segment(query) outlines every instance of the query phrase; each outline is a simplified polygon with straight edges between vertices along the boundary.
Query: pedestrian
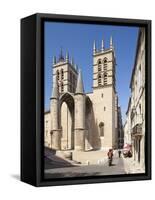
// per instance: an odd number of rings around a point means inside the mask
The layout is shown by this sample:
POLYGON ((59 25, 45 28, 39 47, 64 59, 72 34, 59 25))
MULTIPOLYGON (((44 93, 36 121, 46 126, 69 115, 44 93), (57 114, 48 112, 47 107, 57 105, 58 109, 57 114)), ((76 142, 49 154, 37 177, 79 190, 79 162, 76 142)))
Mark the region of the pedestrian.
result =
POLYGON ((119 159, 121 156, 121 150, 119 148, 118 155, 119 153, 119 159))
POLYGON ((112 162, 113 154, 113 149, 109 149, 108 153, 107 153, 109 164, 109 166, 112 166, 112 162))

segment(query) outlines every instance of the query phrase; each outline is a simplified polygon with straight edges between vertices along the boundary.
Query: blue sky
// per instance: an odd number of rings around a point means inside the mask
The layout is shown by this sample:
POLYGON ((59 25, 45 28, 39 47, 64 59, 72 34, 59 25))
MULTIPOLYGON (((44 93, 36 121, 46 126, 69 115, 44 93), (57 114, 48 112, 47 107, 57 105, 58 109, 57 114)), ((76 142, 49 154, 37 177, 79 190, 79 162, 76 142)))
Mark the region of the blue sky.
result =
POLYGON ((101 47, 101 41, 103 37, 104 39, 105 48, 109 47, 110 36, 112 35, 115 49, 117 67, 116 65, 116 89, 118 94, 119 100, 119 105, 121 106, 123 121, 125 117, 125 113, 127 109, 128 101, 130 94, 129 83, 130 85, 131 74, 133 67, 136 48, 137 39, 138 33, 138 27, 117 26, 103 25, 84 24, 80 24, 53 22, 45 22, 45 29, 44 27, 45 35, 44 40, 45 47, 44 45, 45 69, 45 98, 44 96, 45 104, 45 110, 49 110, 49 99, 51 94, 52 80, 52 59, 54 55, 58 58, 60 52, 60 48, 62 48, 64 56, 68 50, 70 57, 74 57, 74 61, 82 71, 83 75, 84 87, 86 93, 92 91, 92 86, 93 82, 92 77, 93 68, 92 66, 93 60, 92 53, 93 45, 93 41, 96 40, 97 48, 100 49, 101 47))

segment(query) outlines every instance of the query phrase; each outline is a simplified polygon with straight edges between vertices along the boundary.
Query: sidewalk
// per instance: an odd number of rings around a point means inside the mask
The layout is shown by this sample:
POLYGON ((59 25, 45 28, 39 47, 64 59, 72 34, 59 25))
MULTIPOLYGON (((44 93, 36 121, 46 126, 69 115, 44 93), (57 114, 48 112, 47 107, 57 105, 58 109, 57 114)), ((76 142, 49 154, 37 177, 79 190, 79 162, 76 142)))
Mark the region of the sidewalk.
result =
POLYGON ((145 170, 143 169, 142 168, 138 163, 133 160, 133 158, 124 158, 123 156, 124 163, 124 167, 127 174, 140 173, 145 173, 145 170))

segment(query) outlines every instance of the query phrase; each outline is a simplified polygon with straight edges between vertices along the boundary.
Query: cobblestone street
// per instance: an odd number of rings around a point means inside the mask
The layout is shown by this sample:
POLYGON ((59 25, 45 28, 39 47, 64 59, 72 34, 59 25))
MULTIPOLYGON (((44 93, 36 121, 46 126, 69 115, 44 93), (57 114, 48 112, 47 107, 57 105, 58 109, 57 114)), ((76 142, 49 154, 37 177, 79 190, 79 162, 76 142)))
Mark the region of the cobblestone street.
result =
POLYGON ((64 167, 57 166, 57 168, 50 169, 49 165, 47 170, 46 168, 45 170, 45 178, 53 178, 72 177, 91 176, 110 175, 122 174, 137 173, 143 173, 143 171, 139 166, 135 165, 132 158, 122 158, 124 157, 119 158, 116 156, 114 156, 112 166, 108 167, 108 162, 103 163, 105 164, 91 165, 75 165, 69 166, 69 165, 65 167, 65 163, 64 166, 64 167))

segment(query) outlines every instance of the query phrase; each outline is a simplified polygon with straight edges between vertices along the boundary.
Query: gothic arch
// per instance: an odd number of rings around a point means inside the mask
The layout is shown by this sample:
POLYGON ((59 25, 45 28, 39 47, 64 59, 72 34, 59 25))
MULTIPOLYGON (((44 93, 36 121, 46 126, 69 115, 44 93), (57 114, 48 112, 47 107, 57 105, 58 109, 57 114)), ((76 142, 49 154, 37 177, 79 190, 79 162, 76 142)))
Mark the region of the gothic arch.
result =
POLYGON ((67 102, 65 103, 67 104, 69 109, 71 110, 69 111, 74 111, 74 98, 71 93, 67 92, 63 94, 60 96, 60 109, 63 102, 67 102))
POLYGON ((108 62, 108 58, 106 56, 103 60, 103 64, 108 62))
POLYGON ((62 94, 59 99, 60 119, 60 126, 62 130, 61 145, 61 149, 64 150, 69 149, 73 149, 74 147, 74 98, 69 92, 65 92, 67 93, 62 94), (63 114, 63 119, 62 117, 63 114))
POLYGON ((97 63, 98 65, 101 64, 102 64, 102 63, 101 59, 98 59, 97 63))
POLYGON ((108 60, 106 56, 103 60, 103 69, 105 73, 107 70, 108 64, 107 66, 107 62, 108 60))

